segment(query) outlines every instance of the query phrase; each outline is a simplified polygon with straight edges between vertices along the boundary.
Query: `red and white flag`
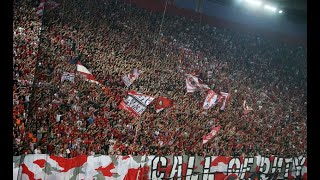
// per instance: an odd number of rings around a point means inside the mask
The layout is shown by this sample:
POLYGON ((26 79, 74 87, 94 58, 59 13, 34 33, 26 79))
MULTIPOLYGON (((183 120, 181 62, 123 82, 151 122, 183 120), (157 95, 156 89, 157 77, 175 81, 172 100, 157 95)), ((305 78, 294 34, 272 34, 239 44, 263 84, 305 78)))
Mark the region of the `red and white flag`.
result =
POLYGON ((207 86, 209 85, 204 84, 201 79, 197 77, 190 74, 186 74, 186 82, 187 92, 194 92, 200 90, 206 90, 211 89, 207 86))
POLYGON ((138 116, 142 115, 146 108, 154 99, 154 97, 150 96, 149 96, 132 90, 128 92, 128 96, 122 100, 120 104, 119 105, 119 109, 123 109, 127 111, 132 113, 134 116, 138 116))
POLYGON ((213 90, 209 89, 211 90, 208 90, 208 93, 205 100, 203 104, 203 109, 207 109, 205 110, 209 109, 217 104, 218 98, 218 94, 216 94, 213 90))
POLYGON ((207 143, 207 142, 215 136, 221 128, 220 124, 219 126, 213 128, 209 134, 208 135, 204 135, 203 138, 203 144, 207 143))
POLYGON ((165 97, 164 97, 161 96, 157 98, 157 101, 155 107, 157 113, 158 113, 165 109, 166 108, 171 107, 172 105, 172 101, 169 99, 165 97))
POLYGON ((220 110, 224 110, 226 106, 226 105, 230 98, 230 94, 228 93, 220 92, 219 95, 218 99, 218 103, 222 104, 221 105, 220 110))
POLYGON ((41 1, 37 9, 36 15, 37 14, 38 16, 42 16, 43 14, 45 2, 45 0, 41 0, 41 1))
POLYGON ((92 75, 86 67, 82 65, 80 61, 78 61, 77 66, 77 70, 80 74, 84 75, 87 80, 87 81, 92 82, 97 84, 101 84, 97 81, 96 81, 95 77, 92 75))
POLYGON ((134 68, 131 73, 123 76, 122 79, 126 86, 129 87, 133 82, 133 81, 137 79, 142 72, 142 71, 136 68, 134 68))
POLYGON ((43 14, 45 6, 46 6, 46 10, 50 10, 55 8, 59 6, 60 4, 53 1, 50 1, 50 0, 46 2, 46 0, 41 0, 41 1, 37 9, 36 15, 37 14, 39 16, 43 16, 43 14))
POLYGON ((244 100, 243 105, 243 111, 244 115, 248 114, 249 112, 253 110, 253 109, 246 104, 246 100, 244 100))

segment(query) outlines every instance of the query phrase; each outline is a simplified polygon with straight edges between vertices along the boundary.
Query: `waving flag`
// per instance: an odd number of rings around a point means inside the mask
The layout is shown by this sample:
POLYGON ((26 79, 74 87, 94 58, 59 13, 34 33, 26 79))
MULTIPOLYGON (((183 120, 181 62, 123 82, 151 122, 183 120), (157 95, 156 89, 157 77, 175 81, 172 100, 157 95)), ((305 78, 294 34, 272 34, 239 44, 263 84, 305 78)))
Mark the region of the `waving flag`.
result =
POLYGON ((119 109, 123 109, 130 112, 135 116, 140 116, 144 112, 146 108, 154 99, 154 97, 150 96, 149 96, 132 90, 128 92, 128 96, 122 100, 122 101, 119 105, 119 109))
POLYGON ((194 92, 200 90, 206 90, 211 89, 207 86, 209 85, 204 84, 201 79, 197 77, 190 74, 186 74, 187 78, 186 76, 186 82, 187 92, 194 92))
POLYGON ((45 0, 41 0, 41 1, 37 9, 36 15, 37 14, 39 16, 43 16, 43 12, 46 4, 46 10, 50 10, 55 8, 59 6, 60 4, 53 1, 50 1, 50 0, 46 2, 45 0))
POLYGON ((244 112, 243 110, 244 115, 248 114, 249 112, 253 110, 251 107, 246 104, 246 100, 244 100, 243 104, 243 108, 244 112))
POLYGON ((38 16, 42 16, 43 14, 45 2, 45 0, 41 0, 41 2, 37 9, 36 15, 37 14, 38 16))
POLYGON ((96 81, 95 77, 90 73, 86 67, 82 65, 80 61, 79 60, 77 66, 77 70, 80 74, 84 75, 87 80, 87 81, 92 82, 97 84, 101 84, 97 81, 96 81))
POLYGON ((161 97, 158 97, 155 107, 157 113, 158 113, 165 109, 166 108, 171 107, 172 105, 172 101, 169 99, 165 97, 159 96, 161 97))
POLYGON ((203 109, 209 109, 215 105, 216 105, 218 98, 218 94, 216 94, 213 90, 209 89, 211 90, 208 90, 208 93, 205 100, 203 104, 203 109))
POLYGON ((131 73, 123 76, 122 79, 126 86, 129 87, 133 82, 133 81, 137 79, 142 72, 142 71, 136 68, 134 68, 131 73))
POLYGON ((218 101, 221 105, 220 110, 224 110, 227 103, 230 98, 230 94, 228 93, 220 92, 219 96, 218 101))
POLYGON ((203 138, 203 144, 207 143, 207 142, 215 136, 221 128, 220 124, 219 126, 213 128, 209 134, 208 135, 204 135, 203 138))

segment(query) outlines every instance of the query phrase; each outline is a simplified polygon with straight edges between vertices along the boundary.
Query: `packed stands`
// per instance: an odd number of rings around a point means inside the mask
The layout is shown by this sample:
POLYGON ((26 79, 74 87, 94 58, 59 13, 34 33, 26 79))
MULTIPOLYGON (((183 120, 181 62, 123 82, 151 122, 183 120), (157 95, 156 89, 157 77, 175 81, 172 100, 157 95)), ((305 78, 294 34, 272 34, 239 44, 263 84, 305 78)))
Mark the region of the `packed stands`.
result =
POLYGON ((307 154, 307 114, 306 47, 272 40, 250 33, 245 33, 226 28, 216 27, 181 16, 166 14, 162 22, 163 13, 150 11, 120 0, 76 0, 58 1, 59 6, 45 9, 42 17, 36 14, 39 5, 38 1, 16 1, 14 5, 13 74, 14 79, 13 94, 13 133, 14 155, 45 153, 65 157, 100 154, 109 155, 117 154, 126 155, 182 155, 186 154, 195 155, 251 156, 259 154, 264 155, 295 156, 307 154), (203 110, 203 103, 207 95, 207 90, 201 90, 189 94, 186 89, 186 74, 192 74, 198 77, 216 93, 225 92, 231 95, 222 111, 219 104, 207 110, 203 110), (128 111, 119 109, 119 105, 131 90, 156 98, 147 107, 141 116, 135 117, 128 111), (159 96, 169 98, 173 103, 159 113, 155 112, 159 96), (141 72, 128 88, 125 84, 122 77, 137 70, 141 72), (95 79, 95 83, 88 81, 89 75, 80 75, 78 62, 88 69, 95 79), (213 138, 203 145, 203 138, 216 126, 222 127, 213 138))

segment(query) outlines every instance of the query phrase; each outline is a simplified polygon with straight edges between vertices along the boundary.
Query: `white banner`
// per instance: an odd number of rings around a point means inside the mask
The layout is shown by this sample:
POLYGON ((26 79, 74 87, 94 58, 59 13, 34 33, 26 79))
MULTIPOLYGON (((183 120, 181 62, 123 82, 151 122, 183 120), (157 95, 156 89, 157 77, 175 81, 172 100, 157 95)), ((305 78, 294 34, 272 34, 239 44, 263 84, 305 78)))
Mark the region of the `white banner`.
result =
POLYGON ((136 116, 140 116, 145 110, 148 105, 154 100, 154 97, 146 95, 141 93, 137 93, 136 91, 129 91, 127 97, 123 99, 119 106, 119 109, 123 109, 128 111, 130 112, 136 116))
POLYGON ((66 80, 73 82, 74 82, 75 74, 74 73, 64 72, 62 76, 61 77, 61 82, 64 82, 66 80))
POLYGON ((307 158, 303 156, 293 157, 285 157, 271 156, 267 157, 261 156, 247 157, 208 156, 204 157, 198 156, 152 156, 105 156, 103 155, 89 156, 84 155, 73 158, 66 158, 41 154, 31 154, 24 156, 13 156, 13 179, 26 180, 34 179, 51 180, 65 180, 69 179, 82 180, 146 180, 151 179, 158 180, 163 179, 208 180, 217 180, 236 179, 255 179, 264 180, 287 179, 296 179, 307 180, 307 158))

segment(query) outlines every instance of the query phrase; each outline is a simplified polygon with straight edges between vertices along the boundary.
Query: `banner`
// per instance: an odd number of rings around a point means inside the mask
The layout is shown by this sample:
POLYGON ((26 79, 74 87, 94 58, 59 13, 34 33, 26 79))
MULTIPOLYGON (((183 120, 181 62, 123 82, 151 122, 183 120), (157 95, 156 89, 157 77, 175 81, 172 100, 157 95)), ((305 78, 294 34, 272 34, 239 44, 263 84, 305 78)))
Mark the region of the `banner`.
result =
POLYGON ((148 105, 153 101, 154 97, 150 96, 149 96, 132 90, 128 92, 128 96, 122 100, 122 101, 119 105, 119 109, 123 109, 130 112, 131 113, 136 116, 140 116, 145 110, 148 105))
POLYGON ((74 82, 75 74, 74 73, 64 72, 62 76, 61 77, 61 82, 65 82, 63 81, 67 80, 71 82, 74 82))
POLYGON ((290 180, 297 179, 307 180, 307 160, 305 156, 293 157, 284 157, 272 156, 266 157, 262 156, 246 157, 241 157, 209 156, 205 157, 197 156, 136 156, 106 156, 102 155, 88 156, 84 155, 69 159, 61 157, 45 155, 46 154, 31 154, 22 156, 13 156, 13 179, 22 180, 36 179, 55 180, 75 179, 96 180, 128 180, 167 179, 171 179, 175 178, 183 180, 223 180, 232 178, 245 179, 259 179, 263 180, 286 179, 290 180))
POLYGON ((212 89, 208 90, 208 93, 205 100, 203 104, 203 109, 207 109, 206 110, 216 105, 218 98, 218 94, 217 94, 212 90, 210 90, 212 89))

